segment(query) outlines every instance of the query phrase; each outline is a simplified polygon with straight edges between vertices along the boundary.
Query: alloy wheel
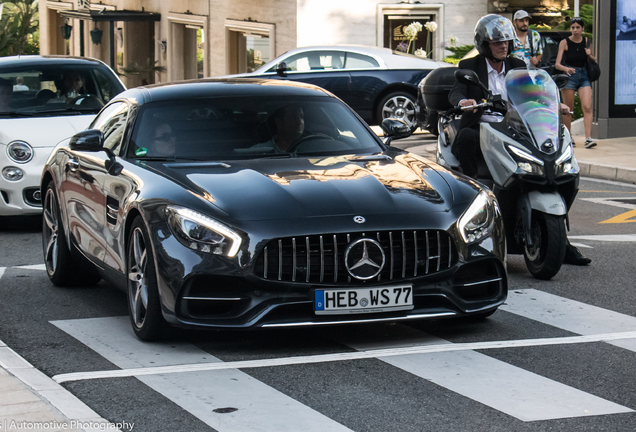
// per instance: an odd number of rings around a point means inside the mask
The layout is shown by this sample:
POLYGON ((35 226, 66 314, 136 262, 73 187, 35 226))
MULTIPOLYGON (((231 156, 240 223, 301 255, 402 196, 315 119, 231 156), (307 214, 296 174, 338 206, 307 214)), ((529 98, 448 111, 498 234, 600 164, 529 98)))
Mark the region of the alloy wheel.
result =
POLYGON ((45 262, 47 271, 49 275, 53 275, 57 269, 58 259, 58 240, 59 222, 57 212, 57 204, 55 195, 52 189, 48 189, 45 196, 43 216, 45 224, 44 233, 46 242, 45 251, 45 262))
POLYGON ((128 266, 129 270, 128 277, 128 291, 130 299, 130 312, 135 324, 138 328, 142 327, 146 317, 148 305, 148 290, 147 269, 147 252, 143 232, 138 226, 133 232, 131 237, 132 241, 130 247, 128 255, 128 266))
POLYGON ((412 129, 416 125, 415 108, 414 102, 409 98, 405 96, 394 96, 386 101, 382 110, 382 119, 391 118, 396 118, 402 120, 412 129))

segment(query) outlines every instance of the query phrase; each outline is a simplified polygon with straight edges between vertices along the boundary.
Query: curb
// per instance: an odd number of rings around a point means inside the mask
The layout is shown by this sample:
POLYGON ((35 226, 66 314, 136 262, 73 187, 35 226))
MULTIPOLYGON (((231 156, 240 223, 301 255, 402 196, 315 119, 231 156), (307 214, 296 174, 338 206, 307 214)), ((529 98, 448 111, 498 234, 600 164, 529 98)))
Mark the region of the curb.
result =
POLYGON ((633 184, 636 184, 636 169, 621 167, 605 164, 587 162, 578 160, 578 165, 579 163, 581 177, 587 177, 614 181, 633 184))
MULTIPOLYGON (((65 419, 63 429, 70 429, 68 425, 77 425, 73 430, 81 430, 87 432, 110 430, 109 431, 119 431, 116 426, 103 418, 67 390, 37 369, 4 343, 0 339, 0 367, 15 379, 25 385, 27 389, 51 408, 52 412, 57 412, 65 419)), ((26 422, 46 424, 45 428, 48 429, 54 425, 60 426, 56 420, 42 419, 33 422, 26 422)), ((55 427, 51 430, 60 430, 55 427)))

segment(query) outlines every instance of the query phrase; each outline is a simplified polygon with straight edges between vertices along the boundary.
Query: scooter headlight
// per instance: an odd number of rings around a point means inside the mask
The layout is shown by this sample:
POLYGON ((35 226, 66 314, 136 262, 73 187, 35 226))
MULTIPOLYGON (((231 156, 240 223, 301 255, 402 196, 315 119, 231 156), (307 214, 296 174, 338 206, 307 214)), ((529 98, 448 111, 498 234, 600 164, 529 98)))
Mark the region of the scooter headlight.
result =
POLYGON ((573 175, 578 174, 579 170, 578 165, 576 162, 572 148, 569 144, 564 150, 562 154, 555 162, 555 171, 557 176, 568 175, 568 174, 573 175))
POLYGON ((496 215, 500 214, 499 206, 494 195, 490 192, 482 191, 474 200, 468 208, 459 219, 457 223, 458 228, 463 239, 468 244, 473 243, 481 240, 487 237, 492 232, 496 215))
POLYGON ((185 208, 174 206, 168 206, 166 209, 166 215, 168 219, 168 224, 179 242, 185 246, 193 250, 220 255, 224 255, 228 257, 234 257, 237 253, 241 244, 241 239, 240 235, 230 228, 203 214, 185 208))
POLYGON ((530 174, 540 176, 545 176, 544 166, 544 162, 527 152, 512 145, 507 145, 506 147, 513 158, 517 163, 518 166, 516 174, 523 175, 530 174))

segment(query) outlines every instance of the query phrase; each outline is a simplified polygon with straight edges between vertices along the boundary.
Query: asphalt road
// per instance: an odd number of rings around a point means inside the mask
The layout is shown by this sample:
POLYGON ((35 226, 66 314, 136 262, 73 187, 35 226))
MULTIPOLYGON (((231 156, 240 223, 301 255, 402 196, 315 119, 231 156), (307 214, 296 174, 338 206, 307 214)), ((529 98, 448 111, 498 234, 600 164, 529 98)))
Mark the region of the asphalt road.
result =
POLYGON ((570 239, 594 262, 586 267, 564 266, 552 281, 533 280, 520 256, 509 256, 510 293, 508 302, 490 318, 482 322, 444 321, 302 329, 263 330, 248 332, 196 332, 175 330, 166 343, 146 344, 136 341, 128 324, 125 294, 106 285, 69 289, 53 287, 42 268, 23 267, 42 264, 40 218, 1 219, 0 228, 0 339, 47 375, 167 366, 170 372, 139 377, 109 377, 66 382, 62 385, 109 421, 134 423, 134 431, 291 431, 549 431, 633 431, 636 418, 636 339, 609 340, 636 330, 635 292, 636 220, 636 187, 583 179, 572 213, 570 239), (219 369, 183 373, 183 365, 218 363, 219 369), (234 368, 224 363, 254 359, 253 367, 234 368), (387 349, 391 356, 360 355, 376 349, 387 349), (289 357, 307 356, 302 363, 289 365, 289 357), (340 355, 336 362, 324 356, 328 354, 340 355))

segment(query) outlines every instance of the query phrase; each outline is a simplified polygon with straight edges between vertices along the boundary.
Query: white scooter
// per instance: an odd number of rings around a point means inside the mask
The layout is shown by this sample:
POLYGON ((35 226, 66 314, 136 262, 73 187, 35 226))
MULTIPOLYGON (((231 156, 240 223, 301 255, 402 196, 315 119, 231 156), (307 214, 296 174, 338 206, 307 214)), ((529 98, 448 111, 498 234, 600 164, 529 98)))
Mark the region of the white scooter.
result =
MULTIPOLYGON (((533 276, 539 279, 550 279, 558 273, 565 257, 566 240, 566 225, 569 230, 568 212, 578 192, 579 167, 573 153, 571 136, 560 120, 560 107, 558 87, 567 84, 567 76, 552 77, 541 69, 512 69, 505 77, 508 101, 501 101, 500 95, 491 95, 472 70, 455 70, 453 78, 467 84, 480 86, 489 94, 488 98, 476 106, 499 111, 503 117, 501 122, 481 122, 480 127, 480 144, 484 159, 480 164, 477 180, 491 187, 500 204, 506 230, 508 254, 524 254, 526 265, 533 276)), ((461 112, 475 107, 451 107, 446 95, 446 105, 440 95, 440 86, 434 86, 435 81, 445 83, 445 89, 449 87, 451 69, 428 77, 424 88, 436 89, 429 100, 424 96, 426 107, 439 110, 437 162, 447 168, 459 170, 460 164, 451 149, 458 132, 461 112)))

